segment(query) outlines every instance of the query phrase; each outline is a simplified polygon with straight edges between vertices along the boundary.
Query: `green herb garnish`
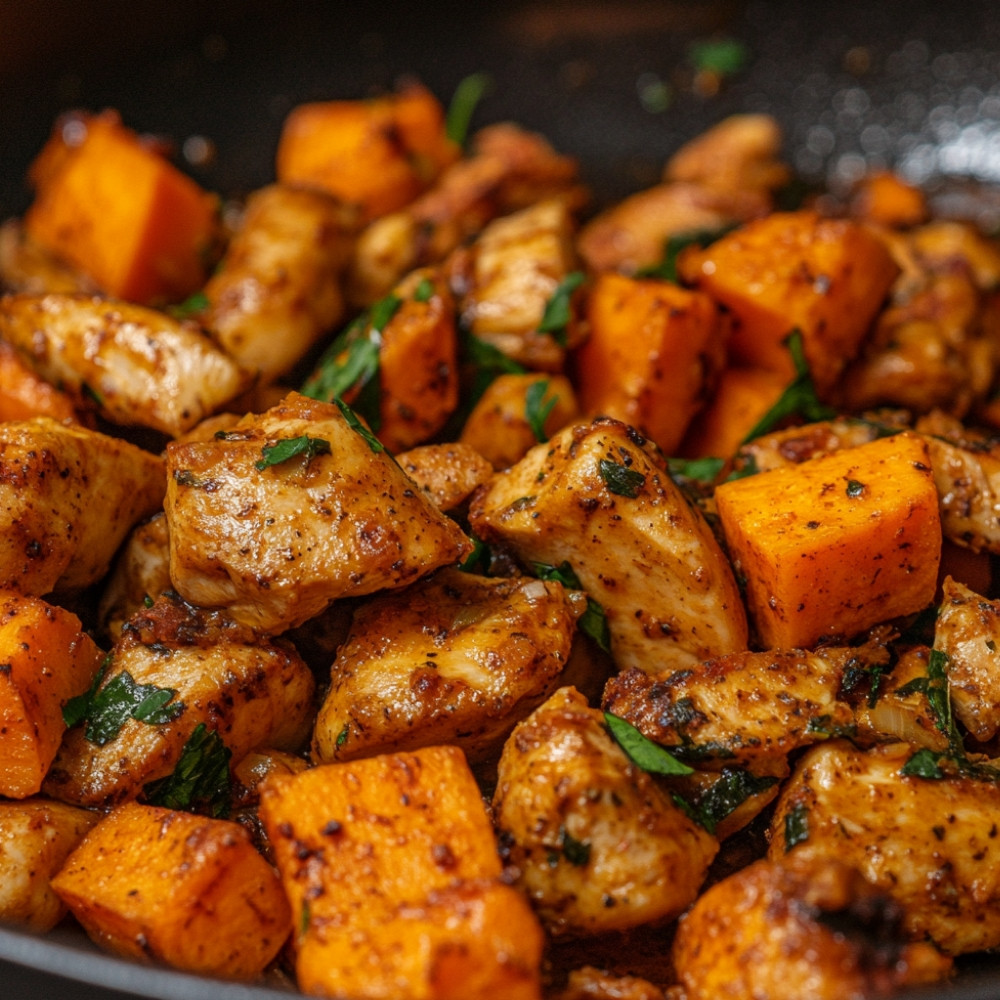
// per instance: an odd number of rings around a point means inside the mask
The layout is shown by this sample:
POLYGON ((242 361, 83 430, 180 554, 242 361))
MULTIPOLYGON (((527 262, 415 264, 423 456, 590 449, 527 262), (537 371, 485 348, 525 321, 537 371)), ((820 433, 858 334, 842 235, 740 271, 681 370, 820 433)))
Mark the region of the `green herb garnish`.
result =
POLYGON ((169 307, 167 311, 172 318, 182 321, 193 317, 203 312, 209 308, 210 302, 205 292, 200 290, 195 292, 182 302, 169 307))
POLYGON ((636 275, 641 278, 653 278, 678 283, 677 265, 681 252, 693 245, 704 249, 734 229, 734 224, 715 229, 700 229, 686 231, 672 235, 665 242, 662 260, 653 267, 642 269, 636 275))
POLYGON ((784 829, 785 849, 787 853, 798 844, 807 841, 809 837, 808 811, 805 805, 801 803, 795 803, 785 815, 784 829))
POLYGON ((543 316, 538 328, 539 332, 548 333, 561 345, 565 347, 566 339, 566 330, 571 318, 571 301, 573 293, 584 281, 584 273, 579 271, 574 271, 566 275, 560 282, 546 305, 543 316))
POLYGON ((555 395, 545 398, 550 384, 548 378, 531 383, 525 394, 525 417, 537 441, 541 443, 549 440, 544 429, 545 422, 558 402, 559 397, 555 395))
POLYGON ((722 38, 697 41, 691 44, 688 51, 689 60, 697 72, 716 73, 721 76, 731 76, 741 71, 747 64, 749 57, 749 48, 736 38, 726 37, 722 38))
POLYGON ((599 473, 608 490, 614 494, 633 499, 637 497, 646 480, 645 475, 640 472, 608 459, 602 459, 599 463, 599 473))
POLYGON ((382 342, 382 333, 402 304, 402 299, 391 293, 375 303, 344 330, 325 351, 312 374, 301 387, 301 392, 308 397, 329 402, 339 398, 352 388, 358 389, 354 405, 375 431, 380 425, 380 350, 382 342))
POLYGON ((63 717, 68 727, 86 721, 85 738, 92 743, 102 746, 114 739, 129 718, 151 725, 160 725, 175 720, 185 709, 184 701, 171 702, 177 692, 170 688, 161 688, 151 684, 138 685, 128 670, 118 674, 101 689, 100 685, 110 662, 107 658, 88 692, 69 701, 63 709, 63 717))
POLYGON ((285 439, 272 444, 266 444, 261 448, 262 458, 253 463, 256 469, 261 470, 287 462, 296 457, 303 456, 308 464, 316 455, 331 453, 331 447, 328 440, 303 435, 295 438, 285 439))
POLYGON ((361 420, 355 412, 341 398, 335 398, 334 402, 350 427, 363 437, 371 451, 377 453, 385 451, 385 447, 361 420))
POLYGON ((787 417, 800 416, 809 421, 831 420, 837 413, 819 401, 805 356, 801 331, 795 329, 783 340, 791 354, 796 374, 793 380, 775 403, 765 414, 744 439, 744 444, 772 430, 787 417))
POLYGON ((690 460, 675 458, 668 459, 668 470, 671 476, 710 485, 714 483, 725 464, 725 459, 711 457, 704 457, 690 460))
POLYGON ((604 712, 605 720, 613 737, 633 763, 649 773, 665 775, 688 775, 694 773, 692 768, 678 760, 663 747, 647 738, 633 725, 620 717, 608 712, 604 712))
POLYGON ((947 669, 950 657, 941 650, 932 649, 928 658, 926 675, 912 680, 900 687, 896 693, 902 698, 914 693, 922 693, 926 698, 936 726, 947 738, 951 752, 964 753, 962 740, 953 716, 950 695, 947 669))
POLYGON ((173 772, 165 778, 147 784, 144 788, 145 798, 151 804, 173 809, 205 812, 214 817, 225 817, 229 814, 231 778, 229 764, 232 752, 223 742, 217 731, 208 729, 204 723, 199 723, 186 741, 173 772))
MULTIPOLYGON (((594 640, 601 650, 611 653, 611 641, 610 630, 603 606, 587 595, 587 609, 578 621, 580 630, 594 640)), ((558 567, 540 563, 533 563, 534 574, 541 580, 554 580, 571 590, 583 590, 581 582, 568 562, 565 561, 558 567)))
POLYGON ((591 846, 589 842, 581 841, 573 837, 565 828, 561 828, 561 841, 560 845, 563 856, 572 864, 579 867, 586 866, 590 859, 591 853, 591 846))
POLYGON ((102 662, 87 691, 68 700, 63 707, 62 712, 63 719, 67 728, 71 728, 87 718, 97 692, 110 666, 113 657, 109 653, 102 662))
POLYGON ((774 786, 778 779, 771 776, 755 776, 740 768, 724 767, 719 776, 697 800, 694 805, 676 792, 671 796, 677 806, 708 832, 714 834, 719 823, 747 799, 774 786))
POLYGON ((413 293, 413 300, 420 303, 425 303, 429 301, 433 298, 435 289, 433 283, 430 279, 425 277, 420 280, 413 293))
POLYGON ((468 131, 474 111, 482 98, 492 86, 492 79, 489 74, 481 72, 469 75, 460 81, 452 97, 446 116, 446 133, 448 138, 459 146, 464 146, 467 139, 468 131))
POLYGON ((918 777, 930 780, 941 780, 946 776, 939 766, 939 762, 944 755, 926 748, 922 748, 914 753, 906 762, 900 770, 900 774, 911 777, 918 777))

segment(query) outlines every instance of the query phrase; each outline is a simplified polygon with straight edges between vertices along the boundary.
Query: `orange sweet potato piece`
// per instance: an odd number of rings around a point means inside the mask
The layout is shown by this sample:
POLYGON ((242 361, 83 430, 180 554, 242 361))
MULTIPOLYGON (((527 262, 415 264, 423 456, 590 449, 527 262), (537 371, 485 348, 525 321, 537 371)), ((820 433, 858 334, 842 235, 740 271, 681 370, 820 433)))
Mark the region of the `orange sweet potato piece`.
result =
POLYGON ((405 1000, 478 1000, 496 996, 511 1000, 536 1000, 540 995, 541 930, 526 900, 515 889, 500 882, 501 866, 489 817, 461 749, 437 745, 410 753, 385 754, 348 763, 322 765, 294 776, 272 775, 262 785, 260 811, 296 919, 296 974, 302 991, 322 995, 405 1000))
POLYGON ((295 107, 285 120, 276 155, 276 170, 279 182, 323 188, 347 203, 358 207, 361 222, 367 222, 405 206, 430 185, 443 167, 457 159, 461 150, 446 137, 444 109, 430 92, 416 84, 396 94, 368 101, 334 101, 303 104, 295 107))
POLYGON ((586 302, 590 336, 577 352, 578 396, 583 413, 611 416, 633 426, 649 436, 664 452, 671 453, 676 449, 693 415, 699 410, 714 376, 724 364, 728 328, 715 303, 706 295, 662 280, 630 278, 613 272, 598 276, 586 302))
POLYGON ((851 209, 855 216, 882 225, 901 228, 917 225, 927 220, 928 212, 927 201, 922 191, 891 172, 885 171, 876 171, 864 176, 853 195, 851 209))
POLYGON ((290 911, 277 874, 253 846, 248 833, 236 823, 131 802, 116 809, 90 831, 52 881, 52 886, 95 942, 110 951, 141 961, 157 960, 196 973, 243 979, 255 978, 277 954, 291 931, 290 911))
POLYGON ((0 795, 20 799, 39 792, 44 777, 56 754, 65 729, 62 708, 69 699, 86 691, 99 667, 103 654, 90 637, 85 634, 76 615, 38 599, 6 592, 0 596, 0 795))
POLYGON ((683 253, 678 265, 684 278, 730 309, 737 320, 729 348, 736 363, 773 369, 791 378, 794 374, 792 357, 783 341, 794 328, 802 332, 804 350, 815 384, 821 392, 831 387, 847 362, 855 355, 899 270, 883 241, 859 224, 848 220, 823 218, 811 211, 772 214, 730 233, 704 249, 683 253))
POLYGON ((763 647, 782 649, 810 647, 823 638, 853 635, 884 620, 918 611, 933 601, 942 542, 938 502, 926 442, 907 432, 796 464, 719 485, 715 495, 719 517, 734 565, 746 581, 746 601, 763 647))
POLYGON ((206 256, 216 237, 217 199, 205 191, 162 156, 142 143, 136 134, 123 126, 115 112, 81 118, 86 133, 79 144, 62 150, 62 133, 56 132, 38 158, 43 162, 32 172, 38 183, 35 199, 25 217, 26 232, 33 240, 90 276, 108 295, 144 304, 185 298, 202 285, 206 276, 206 256))
POLYGON ((788 379, 781 373, 762 368, 728 367, 721 373, 711 400, 690 427, 679 450, 684 456, 693 458, 710 456, 727 458, 734 454, 750 432, 782 395, 788 384, 788 379))
POLYGON ((543 439, 550 437, 560 429, 579 417, 579 408, 572 384, 566 376, 537 373, 507 373, 500 375, 491 382, 470 413, 460 434, 461 443, 470 446, 487 459, 495 469, 508 468, 521 459, 540 439, 532 425, 528 392, 540 392, 534 416, 540 420, 547 409, 542 424, 543 439), (530 390, 540 383, 545 383, 543 390, 530 390))

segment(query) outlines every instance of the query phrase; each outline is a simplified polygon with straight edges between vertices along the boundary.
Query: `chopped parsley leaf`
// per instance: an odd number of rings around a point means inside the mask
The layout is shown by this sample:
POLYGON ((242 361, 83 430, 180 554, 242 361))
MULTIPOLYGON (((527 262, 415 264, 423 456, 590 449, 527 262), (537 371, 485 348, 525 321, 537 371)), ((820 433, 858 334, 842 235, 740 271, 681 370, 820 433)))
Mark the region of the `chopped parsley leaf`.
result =
POLYGON ((602 459, 599 463, 598 471, 608 490, 614 494, 633 499, 637 497, 646 480, 645 476, 640 472, 608 459, 602 459))
POLYGON ((217 731, 208 729, 204 723, 199 723, 186 741, 173 772, 165 778, 147 784, 144 788, 145 797, 150 804, 178 810, 203 811, 214 817, 225 817, 229 814, 231 778, 229 764, 232 752, 223 742, 217 731))
POLYGON ((575 271, 568 274, 561 280, 549 300, 538 328, 540 332, 551 334, 560 345, 565 346, 566 340, 566 330, 571 318, 571 297, 584 280, 583 272, 575 271))
POLYGON ((102 747, 116 737, 129 718, 150 725, 160 725, 174 720, 186 709, 183 701, 172 702, 177 692, 173 689, 137 684, 129 671, 120 672, 105 685, 100 687, 109 663, 107 659, 87 694, 70 700, 63 709, 63 716, 68 726, 86 721, 85 739, 102 747))
POLYGON ((304 456, 307 463, 317 455, 330 453, 331 449, 329 441, 304 435, 294 438, 286 439, 270 444, 262 445, 262 458, 254 463, 256 469, 261 470, 281 464, 299 456, 304 456))
POLYGON ((555 395, 545 398, 550 384, 548 378, 531 383, 525 394, 525 417, 537 441, 541 443, 549 441, 544 429, 545 422, 558 402, 559 396, 555 395))
POLYGON ((604 717, 612 736, 633 763, 649 773, 665 775, 688 775, 694 773, 692 768, 678 760, 663 747, 649 739, 634 726, 626 720, 609 712, 604 712, 604 717))
POLYGON ((795 803, 785 815, 784 829, 785 849, 787 853, 798 844, 809 840, 808 810, 803 803, 795 803))
POLYGON ((801 331, 795 329, 786 337, 784 342, 791 353, 796 375, 773 406, 762 417, 744 439, 746 443, 774 429, 787 417, 800 416, 809 421, 832 419, 836 415, 834 410, 819 401, 805 356, 801 331))

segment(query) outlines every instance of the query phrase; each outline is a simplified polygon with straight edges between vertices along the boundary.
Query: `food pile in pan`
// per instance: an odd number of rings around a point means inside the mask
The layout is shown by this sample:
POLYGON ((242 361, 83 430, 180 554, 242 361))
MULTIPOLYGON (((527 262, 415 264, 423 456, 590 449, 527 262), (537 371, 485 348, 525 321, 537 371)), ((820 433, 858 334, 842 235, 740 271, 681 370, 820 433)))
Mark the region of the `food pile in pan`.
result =
POLYGON ((288 116, 276 155, 276 181, 229 210, 111 112, 64 117, 30 169, 35 201, 0 234, 0 920, 41 930, 74 918, 103 949, 211 976, 290 981, 305 993, 344 998, 803 998, 881 996, 950 976, 955 957, 1000 946, 1000 610, 990 570, 1000 547, 1000 247, 968 223, 930 218, 923 194, 892 173, 871 173, 847 200, 778 208, 789 183, 775 122, 761 116, 731 117, 676 152, 656 186, 595 212, 573 161, 516 124, 495 123, 471 135, 416 83, 379 99, 303 104, 288 116))

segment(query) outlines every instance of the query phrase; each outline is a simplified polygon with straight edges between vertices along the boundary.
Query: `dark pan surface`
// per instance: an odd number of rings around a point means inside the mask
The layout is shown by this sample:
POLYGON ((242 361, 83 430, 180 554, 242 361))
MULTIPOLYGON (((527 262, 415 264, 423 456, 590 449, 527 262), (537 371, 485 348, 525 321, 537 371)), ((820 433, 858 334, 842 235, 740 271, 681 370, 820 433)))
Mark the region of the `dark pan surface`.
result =
MULTIPOLYGON (((116 107, 129 127, 170 137, 180 147, 192 135, 209 139, 216 153, 207 165, 183 164, 203 185, 225 194, 240 195, 273 179, 273 159, 281 124, 288 110, 300 101, 361 96, 389 88, 401 75, 416 75, 445 101, 465 75, 485 70, 495 82, 474 118, 474 126, 508 118, 544 133, 561 152, 576 154, 600 204, 655 182, 664 159, 686 139, 737 111, 770 111, 784 126, 790 162, 808 182, 844 186, 866 165, 892 165, 916 181, 937 185, 939 202, 954 214, 975 211, 985 226, 1000 227, 1000 200, 978 190, 982 182, 1000 182, 1000 18, 993 0, 876 3, 680 0, 675 2, 541 3, 495 7, 473 3, 281 4, 260 0, 175 4, 41 0, 33 4, 0 4, 0 219, 23 211, 30 199, 24 172, 63 109, 116 107), (716 35, 734 36, 748 46, 748 65, 709 97, 693 88, 689 44, 716 35)), ((96 953, 72 928, 43 939, 0 928, 0 996, 10 1000, 55 996, 71 1000, 150 996, 170 1000, 278 1000, 284 990, 215 983, 168 971, 146 969, 96 953)), ((978 961, 965 968, 957 984, 919 996, 990 1000, 1000 997, 1000 962, 978 961)))

